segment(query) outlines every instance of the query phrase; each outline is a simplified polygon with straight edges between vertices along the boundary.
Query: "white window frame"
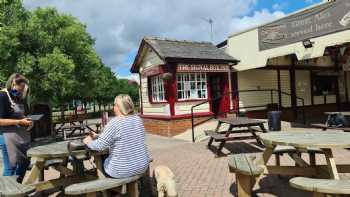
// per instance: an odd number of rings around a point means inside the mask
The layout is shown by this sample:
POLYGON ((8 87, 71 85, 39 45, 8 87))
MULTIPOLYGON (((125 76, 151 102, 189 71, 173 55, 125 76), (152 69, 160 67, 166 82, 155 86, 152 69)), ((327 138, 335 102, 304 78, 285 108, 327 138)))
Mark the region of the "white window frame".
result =
POLYGON ((152 93, 151 98, 153 103, 154 102, 164 102, 166 101, 165 97, 164 84, 163 80, 160 75, 158 75, 156 76, 150 77, 150 82, 152 93))
POLYGON ((177 78, 177 99, 178 101, 197 100, 207 100, 208 98, 207 78, 207 74, 205 73, 177 73, 176 80, 177 78))

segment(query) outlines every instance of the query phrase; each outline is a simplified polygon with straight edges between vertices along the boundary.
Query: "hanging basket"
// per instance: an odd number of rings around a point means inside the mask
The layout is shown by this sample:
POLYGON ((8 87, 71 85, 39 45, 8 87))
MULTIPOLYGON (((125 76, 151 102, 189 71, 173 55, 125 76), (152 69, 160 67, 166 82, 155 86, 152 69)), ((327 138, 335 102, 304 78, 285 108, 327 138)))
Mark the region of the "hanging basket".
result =
POLYGON ((162 76, 161 76, 163 80, 168 81, 172 79, 173 77, 172 73, 168 73, 170 72, 162 74, 162 76))

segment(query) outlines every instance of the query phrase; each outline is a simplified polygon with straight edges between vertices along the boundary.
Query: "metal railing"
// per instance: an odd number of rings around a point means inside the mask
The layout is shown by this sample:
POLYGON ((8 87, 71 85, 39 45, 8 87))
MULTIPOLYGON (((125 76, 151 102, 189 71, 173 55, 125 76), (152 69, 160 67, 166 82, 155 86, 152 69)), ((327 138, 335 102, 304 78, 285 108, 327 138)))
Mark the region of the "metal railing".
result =
MULTIPOLYGON (((259 89, 257 90, 238 90, 231 92, 226 93, 219 96, 213 99, 209 99, 200 103, 197 104, 191 107, 191 114, 192 136, 192 142, 195 142, 194 129, 195 125, 194 120, 195 117, 194 112, 194 108, 198 107, 205 104, 219 100, 226 96, 232 96, 235 98, 237 98, 236 102, 237 102, 236 108, 234 109, 214 114, 212 116, 205 120, 200 122, 200 124, 202 124, 206 122, 219 116, 224 115, 231 112, 235 112, 238 117, 240 113, 241 108, 242 109, 259 108, 263 107, 266 108, 268 104, 262 105, 248 106, 240 107, 239 104, 239 94, 241 93, 254 92, 270 92, 270 104, 274 104, 274 92, 278 92, 278 108, 283 108, 282 97, 282 95, 286 95, 292 98, 292 94, 274 89, 259 89)), ((305 102, 303 98, 297 97, 296 96, 297 101, 296 105, 298 105, 298 100, 301 101, 302 105, 302 120, 305 125, 305 102)))

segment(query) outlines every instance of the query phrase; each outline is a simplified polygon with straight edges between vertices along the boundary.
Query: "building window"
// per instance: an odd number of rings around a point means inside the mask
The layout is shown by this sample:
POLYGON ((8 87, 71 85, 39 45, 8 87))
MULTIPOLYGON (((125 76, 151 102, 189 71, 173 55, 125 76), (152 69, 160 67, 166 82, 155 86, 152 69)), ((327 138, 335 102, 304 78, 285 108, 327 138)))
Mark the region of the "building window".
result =
POLYGON ((331 95, 336 94, 337 90, 336 89, 337 85, 336 83, 338 82, 336 76, 322 76, 314 75, 313 84, 313 90, 314 96, 331 95))
POLYGON ((162 78, 159 76, 153 76, 155 77, 151 77, 151 83, 152 97, 152 101, 155 102, 164 102, 165 100, 164 88, 164 84, 162 78))
POLYGON ((207 99, 207 77, 205 73, 179 73, 181 74, 177 74, 177 96, 178 100, 183 100, 202 99, 207 99))

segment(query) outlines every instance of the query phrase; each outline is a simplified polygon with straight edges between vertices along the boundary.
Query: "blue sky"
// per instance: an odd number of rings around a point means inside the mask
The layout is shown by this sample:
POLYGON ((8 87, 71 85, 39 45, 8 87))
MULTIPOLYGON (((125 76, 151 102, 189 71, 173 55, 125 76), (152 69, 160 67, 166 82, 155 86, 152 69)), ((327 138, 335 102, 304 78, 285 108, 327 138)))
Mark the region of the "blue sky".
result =
POLYGON ((283 11, 283 12, 288 14, 289 13, 302 9, 313 4, 321 2, 321 0, 259 0, 256 8, 257 10, 262 9, 269 9, 270 11, 277 10, 283 11))
POLYGON ((137 79, 137 76, 131 74, 129 70, 137 51, 142 38, 146 36, 154 36, 179 40, 210 41, 210 26, 203 18, 211 18, 214 22, 214 43, 218 43, 224 40, 231 34, 254 26, 281 18, 287 14, 319 2, 322 0, 195 0, 193 1, 185 0, 86 0, 24 0, 24 4, 27 8, 32 9, 49 6, 57 8, 60 12, 72 15, 76 17, 87 26, 87 30, 96 40, 96 49, 103 62, 113 70, 119 77, 137 79))

